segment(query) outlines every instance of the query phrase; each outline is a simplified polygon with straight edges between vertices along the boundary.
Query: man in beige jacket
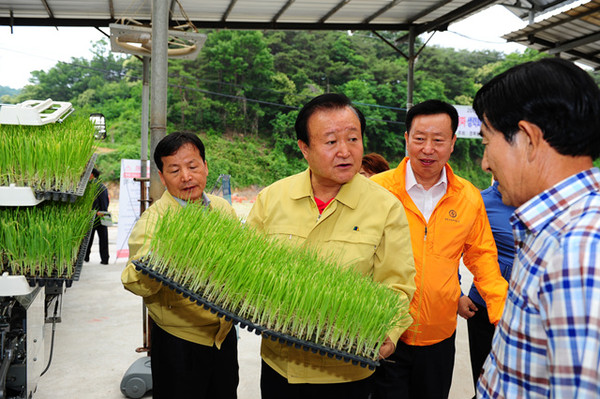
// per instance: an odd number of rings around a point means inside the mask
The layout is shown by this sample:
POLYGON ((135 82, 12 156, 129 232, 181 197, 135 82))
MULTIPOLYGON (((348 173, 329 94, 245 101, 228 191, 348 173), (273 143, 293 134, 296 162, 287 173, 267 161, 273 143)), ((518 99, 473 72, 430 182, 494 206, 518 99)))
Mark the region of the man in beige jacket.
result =
MULTIPOLYGON (((321 253, 336 257, 344 267, 352 268, 369 278, 386 285, 407 299, 407 306, 415 290, 414 279, 415 272, 408 224, 402 203, 386 190, 358 173, 362 164, 363 147, 362 140, 365 124, 364 116, 343 94, 324 94, 313 99, 300 110, 296 123, 299 147, 308 163, 308 170, 278 181, 260 192, 246 222, 272 237, 318 249, 321 253)), ((273 341, 263 339, 261 350, 262 360, 261 389, 262 399, 297 398, 368 398, 371 390, 372 370, 273 341)), ((394 352, 396 341, 412 320, 390 331, 380 350, 380 357, 385 358, 394 352)))
POLYGON ((152 320, 151 339, 151 358, 153 390, 153 398, 235 398, 238 382, 237 343, 235 329, 227 322, 137 270, 131 261, 148 254, 153 227, 168 209, 177 209, 186 206, 187 202, 201 202, 208 209, 216 208, 235 216, 235 212, 228 202, 222 198, 204 193, 208 173, 204 145, 196 135, 185 133, 171 133, 158 143, 154 155, 160 178, 166 189, 162 197, 144 212, 134 227, 129 239, 130 259, 122 274, 122 283, 126 289, 142 297, 152 320))

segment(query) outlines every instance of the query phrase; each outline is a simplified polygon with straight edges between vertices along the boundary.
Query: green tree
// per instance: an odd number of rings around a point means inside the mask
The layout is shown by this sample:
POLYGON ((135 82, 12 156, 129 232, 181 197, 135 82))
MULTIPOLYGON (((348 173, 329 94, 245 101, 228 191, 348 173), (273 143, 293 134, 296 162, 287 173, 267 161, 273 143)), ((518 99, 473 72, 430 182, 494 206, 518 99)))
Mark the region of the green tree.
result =
POLYGON ((200 76, 214 82, 205 84, 210 91, 227 94, 229 98, 225 100, 217 99, 220 106, 219 112, 224 130, 245 131, 257 133, 265 112, 256 102, 247 102, 247 98, 272 98, 271 87, 272 77, 274 73, 273 58, 260 31, 237 31, 223 30, 210 33, 197 63, 199 67, 200 76))
POLYGON ((478 68, 474 76, 477 83, 485 84, 495 76, 515 66, 527 62, 532 61, 551 56, 546 53, 541 53, 533 49, 525 49, 522 53, 514 52, 507 55, 504 59, 483 65, 478 68))
POLYGON ((425 73, 428 79, 434 79, 443 82, 443 93, 445 98, 453 102, 455 97, 464 96, 474 97, 477 89, 471 77, 474 71, 457 57, 454 49, 446 48, 442 48, 435 46, 431 46, 425 48, 417 63, 418 71, 425 73))
MULTIPOLYGON (((341 87, 342 91, 353 100, 353 101, 361 110, 366 117, 367 127, 363 139, 365 147, 369 152, 377 152, 387 157, 396 157, 399 152, 403 152, 403 147, 398 144, 402 143, 400 130, 390 126, 390 122, 394 122, 397 117, 396 110, 385 107, 378 106, 377 102, 374 94, 378 91, 378 87, 364 80, 355 79, 347 83, 341 87)), ((382 89, 390 89, 383 85, 382 89)))

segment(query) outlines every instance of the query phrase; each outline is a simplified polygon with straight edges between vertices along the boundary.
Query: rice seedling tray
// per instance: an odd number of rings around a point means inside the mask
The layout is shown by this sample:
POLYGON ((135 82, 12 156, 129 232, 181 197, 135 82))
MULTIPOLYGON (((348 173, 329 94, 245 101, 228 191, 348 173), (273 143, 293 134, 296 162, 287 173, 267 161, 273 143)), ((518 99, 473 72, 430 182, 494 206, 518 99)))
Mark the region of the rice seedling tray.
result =
POLYGON ((133 260, 132 262, 136 268, 138 270, 187 298, 222 318, 249 331, 261 336, 266 339, 270 339, 300 349, 332 358, 340 360, 373 370, 381 364, 374 360, 332 348, 312 342, 296 338, 292 336, 268 329, 251 321, 241 317, 231 310, 225 309, 207 300, 197 293, 191 291, 181 285, 173 280, 153 270, 149 264, 145 261, 133 260))
POLYGON ((35 191, 35 197, 39 200, 47 200, 67 202, 73 203, 79 197, 83 196, 87 185, 98 154, 94 153, 90 158, 75 191, 35 191))
POLYGON ((75 191, 45 191, 35 190, 31 187, 17 186, 13 184, 9 186, 0 186, 0 206, 34 206, 46 200, 68 202, 73 203, 79 197, 83 196, 88 183, 90 175, 98 155, 94 153, 88 162, 81 178, 75 191))
POLYGON ((78 281, 80 277, 84 260, 93 230, 93 225, 95 218, 95 211, 91 218, 90 226, 79 248, 76 260, 73 268, 73 272, 71 276, 66 275, 66 271, 60 276, 55 270, 50 276, 25 276, 28 282, 31 287, 50 285, 50 286, 61 285, 64 281, 66 288, 71 287, 74 281, 78 281))

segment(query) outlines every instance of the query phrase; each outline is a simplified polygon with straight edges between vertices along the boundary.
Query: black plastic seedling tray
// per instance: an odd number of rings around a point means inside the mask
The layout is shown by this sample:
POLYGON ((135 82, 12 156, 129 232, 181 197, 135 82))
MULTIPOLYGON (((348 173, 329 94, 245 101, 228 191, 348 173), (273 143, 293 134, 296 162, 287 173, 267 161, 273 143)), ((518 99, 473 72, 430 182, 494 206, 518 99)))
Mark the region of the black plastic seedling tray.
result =
POLYGON ((93 213, 90 223, 90 227, 79 248, 78 254, 75 262, 73 274, 70 276, 64 275, 59 276, 56 272, 49 276, 25 276, 28 282, 31 287, 48 285, 52 286, 57 285, 61 285, 63 281, 67 288, 72 286, 73 281, 78 281, 81 274, 82 267, 93 229, 93 224, 95 220, 95 210, 93 213))
POLYGON ((372 370, 379 366, 379 362, 360 356, 328 347, 265 328, 239 316, 233 312, 223 308, 207 300, 198 294, 187 289, 176 282, 151 269, 147 262, 133 260, 132 262, 139 271, 160 282, 167 287, 173 290, 215 314, 247 330, 261 336, 266 339, 270 339, 300 349, 332 358, 345 361, 363 367, 367 367, 372 370))
POLYGON ((41 200, 49 200, 56 201, 69 202, 73 203, 77 198, 82 196, 85 192, 86 187, 89 181, 90 176, 98 154, 94 153, 91 157, 87 164, 83 174, 81 178, 75 191, 67 191, 63 192, 59 191, 40 191, 36 190, 35 193, 36 199, 41 200))

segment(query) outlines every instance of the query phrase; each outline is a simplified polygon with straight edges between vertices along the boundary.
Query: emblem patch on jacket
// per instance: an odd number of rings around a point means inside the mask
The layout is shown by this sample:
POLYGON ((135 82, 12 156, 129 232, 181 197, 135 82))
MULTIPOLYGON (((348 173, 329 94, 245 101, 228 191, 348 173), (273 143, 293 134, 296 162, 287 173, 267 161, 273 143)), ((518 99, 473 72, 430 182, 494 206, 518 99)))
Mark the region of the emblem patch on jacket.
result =
POLYGON ((445 221, 454 222, 458 223, 459 221, 457 218, 457 213, 454 209, 450 209, 448 213, 448 217, 445 218, 445 221))

